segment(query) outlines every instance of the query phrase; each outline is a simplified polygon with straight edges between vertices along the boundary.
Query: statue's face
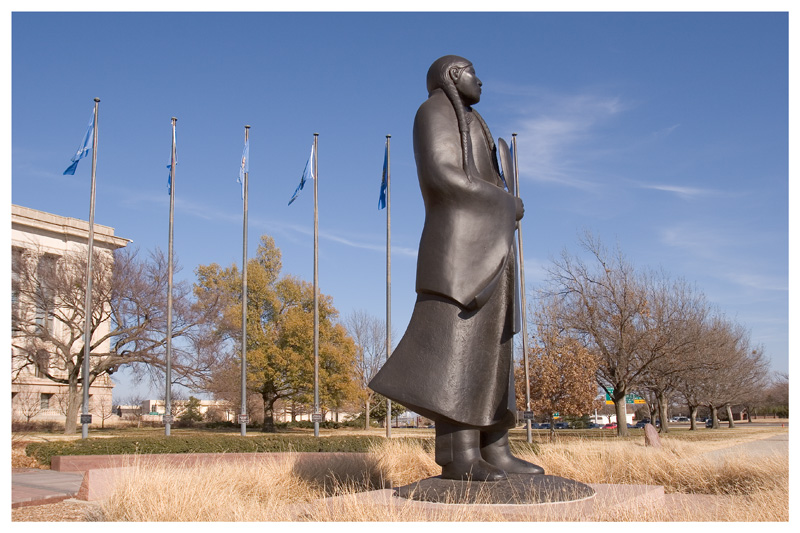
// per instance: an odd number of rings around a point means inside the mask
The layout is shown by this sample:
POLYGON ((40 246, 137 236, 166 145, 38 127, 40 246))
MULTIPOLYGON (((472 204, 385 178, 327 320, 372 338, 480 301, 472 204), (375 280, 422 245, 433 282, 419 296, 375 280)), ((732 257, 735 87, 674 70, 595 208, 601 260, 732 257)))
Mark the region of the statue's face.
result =
POLYGON ((451 70, 451 74, 456 87, 463 102, 467 105, 474 105, 480 101, 482 83, 475 73, 474 67, 471 65, 462 69, 455 68, 451 70))

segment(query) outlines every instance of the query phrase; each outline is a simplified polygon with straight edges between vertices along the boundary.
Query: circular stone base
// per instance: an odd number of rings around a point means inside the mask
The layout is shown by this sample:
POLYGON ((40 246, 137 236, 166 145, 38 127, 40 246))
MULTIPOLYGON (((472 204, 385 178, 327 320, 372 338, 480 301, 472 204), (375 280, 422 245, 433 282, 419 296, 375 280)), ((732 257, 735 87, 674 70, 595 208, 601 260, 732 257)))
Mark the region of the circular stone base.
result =
POLYGON ((577 501, 594 496, 595 492, 591 487, 573 480, 550 475, 509 474, 507 479, 494 482, 468 481, 444 479, 440 476, 432 477, 395 489, 395 496, 420 501, 455 504, 534 504, 577 501))

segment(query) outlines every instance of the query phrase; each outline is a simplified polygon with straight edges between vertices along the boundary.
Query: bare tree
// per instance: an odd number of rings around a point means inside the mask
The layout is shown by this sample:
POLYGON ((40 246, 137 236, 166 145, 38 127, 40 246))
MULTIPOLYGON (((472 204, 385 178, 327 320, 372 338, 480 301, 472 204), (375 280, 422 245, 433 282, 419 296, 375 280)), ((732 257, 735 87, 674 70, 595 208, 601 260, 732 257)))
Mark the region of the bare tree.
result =
POLYGON ((24 417, 25 421, 29 423, 36 416, 42 411, 41 399, 40 394, 29 391, 22 391, 13 396, 12 404, 15 408, 13 412, 18 413, 24 417))
POLYGON ((639 387, 643 382, 646 369, 662 354, 645 350, 649 332, 644 325, 649 308, 644 280, 638 275, 619 249, 611 255, 600 242, 588 233, 580 241, 580 245, 593 259, 593 266, 565 252, 549 267, 549 293, 562 299, 563 323, 597 358, 599 365, 597 375, 598 384, 604 388, 614 402, 618 423, 618 436, 627 435, 626 414, 626 395, 639 387))
POLYGON ((132 419, 137 423, 137 427, 141 427, 141 422, 143 413, 142 410, 142 404, 144 399, 140 394, 136 393, 129 396, 120 402, 121 405, 132 406, 137 406, 139 409, 130 410, 126 410, 122 415, 124 419, 132 419))
POLYGON ((668 407, 684 377, 700 370, 706 366, 704 359, 698 356, 703 333, 703 326, 708 317, 709 309, 704 296, 682 279, 673 281, 663 272, 649 274, 646 284, 647 296, 647 310, 641 322, 647 333, 646 340, 641 348, 642 353, 641 360, 651 362, 645 367, 640 388, 645 390, 651 406, 651 419, 655 419, 652 407, 656 407, 661 421, 659 431, 665 433, 669 431, 669 416, 668 407))
POLYGON ((94 402, 90 402, 94 405, 92 411, 97 414, 101 420, 101 428, 105 428, 105 421, 115 416, 114 407, 111 395, 102 395, 98 398, 96 398, 94 402))
POLYGON ((718 401, 723 400, 730 428, 736 427, 731 409, 731 405, 742 404, 748 397, 755 397, 764 390, 768 382, 768 374, 769 360, 764 353, 763 346, 753 346, 750 341, 748 332, 739 335, 735 350, 730 354, 729 359, 720 377, 723 383, 724 396, 720 396, 718 401))
MULTIPOLYGON (((16 294, 19 302, 30 308, 14 313, 12 327, 15 331, 12 341, 17 376, 28 368, 35 368, 40 376, 68 387, 65 433, 73 433, 77 425, 77 417, 82 401, 86 280, 86 254, 69 252, 56 260, 42 262, 49 257, 41 251, 24 254, 13 263, 16 294), (48 366, 40 362, 42 352, 49 354, 48 366)), ((137 376, 163 376, 166 330, 167 263, 163 253, 157 251, 144 260, 139 259, 135 250, 116 250, 113 256, 106 251, 95 250, 92 273, 92 305, 89 328, 91 333, 89 386, 100 376, 112 374, 123 366, 131 367, 137 376)), ((176 383, 195 383, 208 374, 216 362, 215 354, 203 347, 209 331, 201 326, 217 311, 213 301, 200 306, 191 300, 189 285, 179 282, 173 289, 173 376, 176 383)))
POLYGON ((758 409, 760 414, 766 412, 782 418, 788 417, 789 409, 789 377, 787 372, 776 372, 771 377, 760 398, 758 409))
POLYGON ((695 366, 691 371, 681 372, 676 387, 678 394, 686 404, 690 414, 691 431, 697 429, 696 418, 700 406, 708 406, 717 386, 717 378, 725 363, 725 355, 731 348, 729 330, 729 324, 719 313, 711 313, 700 326, 699 341, 691 356, 695 366))
POLYGON ((705 405, 709 408, 713 428, 719 428, 719 409, 726 409, 729 427, 735 426, 729 406, 742 403, 748 398, 757 396, 764 388, 767 381, 767 369, 769 362, 760 346, 753 347, 750 342, 749 334, 745 327, 716 314, 704 326, 701 341, 695 355, 696 359, 701 362, 700 366, 695 372, 683 376, 678 388, 691 413, 693 430, 695 428, 694 419, 698 405, 705 405))
POLYGON ((365 415, 365 429, 369 429, 371 404, 375 394, 368 386, 371 380, 381 367, 386 358, 386 323, 362 310, 355 310, 344 319, 344 325, 355 342, 356 346, 355 378, 358 384, 359 397, 362 403, 365 415))

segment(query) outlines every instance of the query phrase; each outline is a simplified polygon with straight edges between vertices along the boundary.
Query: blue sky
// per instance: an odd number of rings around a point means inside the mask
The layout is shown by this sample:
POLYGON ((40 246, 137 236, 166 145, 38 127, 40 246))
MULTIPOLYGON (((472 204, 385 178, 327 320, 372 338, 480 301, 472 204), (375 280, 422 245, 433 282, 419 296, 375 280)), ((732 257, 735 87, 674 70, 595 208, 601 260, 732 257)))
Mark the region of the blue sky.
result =
MULTIPOLYGON (((587 228, 610 246, 617 244, 638 267, 657 267, 695 283, 724 313, 751 328, 752 341, 763 344, 775 370, 788 371, 789 248, 788 187, 788 13, 540 13, 14 13, 11 18, 11 202, 65 216, 88 219, 90 162, 83 160, 74 176, 61 176, 83 135, 95 97, 100 97, 96 222, 111 226, 141 249, 167 248, 169 203, 166 187, 171 135, 170 117, 177 117, 178 155, 174 248, 184 268, 178 277, 191 280, 197 264, 241 264, 242 205, 237 177, 246 124, 250 124, 249 250, 254 253, 260 234, 272 234, 283 253, 284 272, 312 280, 313 193, 308 187, 291 207, 286 205, 299 181, 315 132, 319 133, 320 286, 344 316, 356 308, 385 316, 385 212, 377 209, 385 135, 392 134, 393 324, 398 340, 413 310, 416 251, 424 215, 410 139, 414 114, 426 97, 425 74, 433 60, 451 52, 471 59, 483 84, 482 100, 477 106, 496 138, 518 133, 527 280, 530 287, 544 280, 544 267, 564 249, 578 253, 577 236, 587 228)), ((123 381, 117 390, 124 397, 131 387, 123 381)))

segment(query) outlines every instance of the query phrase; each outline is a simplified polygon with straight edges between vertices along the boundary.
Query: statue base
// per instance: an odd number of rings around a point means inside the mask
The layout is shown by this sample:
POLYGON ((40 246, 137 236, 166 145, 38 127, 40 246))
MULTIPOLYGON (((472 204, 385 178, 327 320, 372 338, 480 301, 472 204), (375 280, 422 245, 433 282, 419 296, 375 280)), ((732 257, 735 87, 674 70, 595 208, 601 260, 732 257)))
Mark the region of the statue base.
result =
POLYGON ((582 483, 557 476, 541 474, 537 475, 519 474, 509 474, 506 480, 490 482, 445 479, 440 476, 427 478, 395 489, 395 496, 411 500, 455 504, 536 504, 579 501, 595 496, 595 490, 582 483))

